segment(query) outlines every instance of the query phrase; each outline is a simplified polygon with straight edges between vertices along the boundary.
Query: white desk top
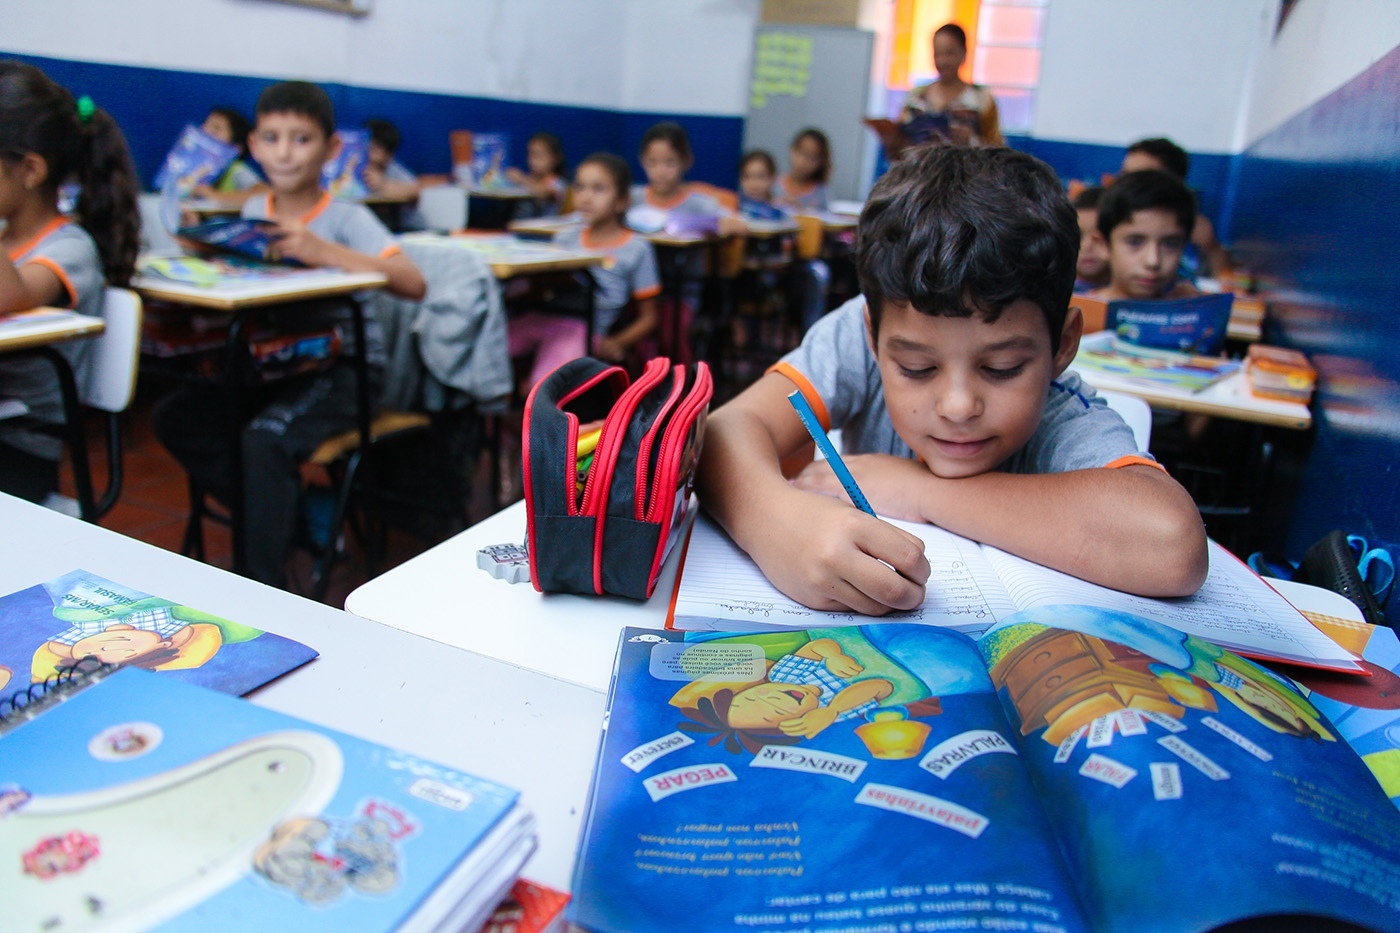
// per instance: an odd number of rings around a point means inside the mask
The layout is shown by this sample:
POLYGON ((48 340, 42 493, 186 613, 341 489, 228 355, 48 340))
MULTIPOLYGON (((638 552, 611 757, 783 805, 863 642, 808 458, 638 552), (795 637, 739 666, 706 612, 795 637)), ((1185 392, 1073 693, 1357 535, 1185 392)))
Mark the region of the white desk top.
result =
POLYGON ((25 532, 9 536, 0 556, 0 593, 14 592, 79 568, 235 620, 244 621, 303 642, 320 652, 319 658, 253 693, 252 702, 516 787, 537 819, 540 847, 526 866, 524 876, 557 888, 568 889, 604 711, 604 694, 471 653, 450 648, 269 587, 5 495, 0 495, 0 526, 25 532))
POLYGON ((524 541, 526 512, 523 500, 357 588, 347 597, 346 608, 352 613, 454 646, 462 647, 605 693, 609 685, 620 631, 627 625, 660 629, 664 622, 679 560, 679 545, 668 558, 651 599, 643 603, 621 598, 537 593, 528 581, 513 584, 493 578, 476 566, 476 551, 484 546, 524 541))
POLYGON ((299 269, 283 276, 251 280, 230 279, 208 287, 177 282, 153 274, 137 273, 130 285, 144 297, 210 309, 230 311, 310 299, 346 295, 365 289, 382 287, 389 281, 383 274, 371 272, 352 273, 334 269, 299 269))
POLYGON ((46 307, 31 310, 0 317, 0 351, 14 351, 102 333, 106 327, 103 318, 80 314, 70 310, 46 307))

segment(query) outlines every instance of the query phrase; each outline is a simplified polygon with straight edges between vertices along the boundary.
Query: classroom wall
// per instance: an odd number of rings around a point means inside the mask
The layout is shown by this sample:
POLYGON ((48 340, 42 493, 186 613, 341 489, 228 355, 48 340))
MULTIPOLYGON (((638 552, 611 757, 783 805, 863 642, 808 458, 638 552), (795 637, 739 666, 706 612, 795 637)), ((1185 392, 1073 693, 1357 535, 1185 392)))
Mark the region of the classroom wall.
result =
POLYGON ((375 0, 371 15, 357 19, 264 0, 141 0, 116 6, 102 0, 7 0, 0 53, 30 58, 64 82, 110 108, 127 130, 142 177, 150 178, 183 122, 200 119, 209 103, 222 100, 250 111, 260 89, 272 78, 301 78, 326 84, 345 126, 374 115, 391 115, 404 125, 403 160, 420 172, 448 170, 447 131, 454 128, 509 131, 516 160, 522 162, 527 135, 544 127, 559 132, 574 159, 600 148, 631 155, 644 128, 659 119, 678 119, 695 137, 698 177, 728 184, 739 151, 757 0, 568 0, 375 0))

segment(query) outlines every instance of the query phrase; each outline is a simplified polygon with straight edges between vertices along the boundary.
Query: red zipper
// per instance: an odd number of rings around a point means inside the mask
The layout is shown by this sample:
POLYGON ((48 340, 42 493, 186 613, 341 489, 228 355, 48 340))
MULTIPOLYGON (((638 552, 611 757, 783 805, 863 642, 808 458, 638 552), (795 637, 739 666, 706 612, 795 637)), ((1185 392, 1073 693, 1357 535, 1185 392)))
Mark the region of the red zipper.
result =
POLYGON ((637 519, 644 519, 649 512, 648 475, 651 453, 656 436, 664 426, 671 410, 685 390, 686 375, 685 366, 677 365, 672 368, 673 383, 669 396, 658 411, 654 421, 641 441, 637 461, 635 481, 634 514, 637 519))
POLYGON ((652 494, 645 517, 647 521, 662 522, 663 516, 659 514, 663 505, 669 508, 674 499, 680 466, 680 455, 691 430, 691 426, 711 400, 713 389, 712 378, 705 362, 698 362, 696 366, 696 381, 669 424, 663 436, 659 464, 664 473, 656 478, 652 485, 652 494))

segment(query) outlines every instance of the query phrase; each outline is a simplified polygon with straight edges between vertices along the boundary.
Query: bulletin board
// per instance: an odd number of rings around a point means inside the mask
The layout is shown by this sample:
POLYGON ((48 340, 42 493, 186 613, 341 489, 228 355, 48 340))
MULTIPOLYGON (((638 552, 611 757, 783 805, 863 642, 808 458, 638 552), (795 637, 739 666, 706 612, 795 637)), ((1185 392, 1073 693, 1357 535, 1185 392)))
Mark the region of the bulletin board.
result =
POLYGON ((874 34, 868 31, 846 28, 767 24, 756 30, 749 105, 744 133, 744 149, 767 149, 785 172, 789 144, 798 131, 811 125, 824 131, 831 140, 834 168, 830 183, 832 198, 854 199, 860 196, 864 160, 870 133, 862 124, 869 94, 874 34))

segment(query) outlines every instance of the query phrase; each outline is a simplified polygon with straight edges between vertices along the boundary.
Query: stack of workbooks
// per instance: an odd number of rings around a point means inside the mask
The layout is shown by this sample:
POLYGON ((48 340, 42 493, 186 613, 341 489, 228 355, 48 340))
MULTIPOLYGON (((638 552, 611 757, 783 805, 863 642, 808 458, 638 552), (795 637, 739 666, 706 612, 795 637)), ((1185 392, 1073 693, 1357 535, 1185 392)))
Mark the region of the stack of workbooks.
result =
POLYGON ((1084 338, 1071 366, 1075 370, 1092 372, 1131 384, 1157 388, 1176 389, 1194 394, 1241 370, 1242 363, 1234 360, 1144 347, 1116 337, 1105 331, 1084 338))
POLYGON ((479 929, 509 890, 536 844, 532 818, 513 789, 146 670, 104 668, 55 681, 50 693, 33 692, 0 720, 0 901, 7 932, 97 929, 413 931, 479 929))

